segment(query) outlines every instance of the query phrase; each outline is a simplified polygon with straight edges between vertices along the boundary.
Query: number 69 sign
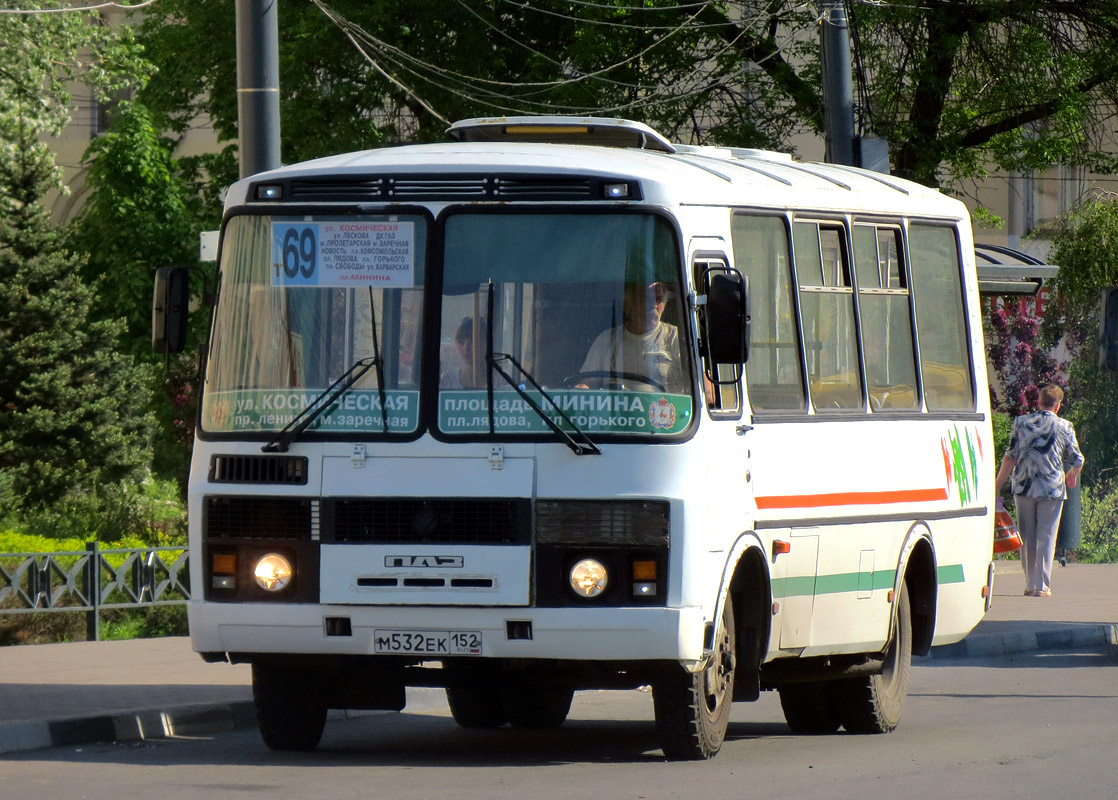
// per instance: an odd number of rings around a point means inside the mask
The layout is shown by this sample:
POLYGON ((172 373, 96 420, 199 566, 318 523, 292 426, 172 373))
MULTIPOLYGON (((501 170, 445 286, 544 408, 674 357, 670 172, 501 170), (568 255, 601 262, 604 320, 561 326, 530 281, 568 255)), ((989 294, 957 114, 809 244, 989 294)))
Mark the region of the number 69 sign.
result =
POLYGON ((272 263, 270 281, 273 286, 332 287, 352 287, 367 285, 383 288, 402 288, 414 286, 414 223, 395 221, 349 221, 309 222, 301 221, 274 221, 272 225, 272 263))

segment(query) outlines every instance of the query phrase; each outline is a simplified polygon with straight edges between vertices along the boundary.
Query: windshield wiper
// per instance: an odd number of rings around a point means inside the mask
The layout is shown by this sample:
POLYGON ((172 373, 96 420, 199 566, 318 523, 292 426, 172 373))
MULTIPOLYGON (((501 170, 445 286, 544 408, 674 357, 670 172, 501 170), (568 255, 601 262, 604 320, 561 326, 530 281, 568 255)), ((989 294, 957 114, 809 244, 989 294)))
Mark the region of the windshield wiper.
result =
POLYGON ((494 288, 491 279, 488 286, 487 321, 487 345, 486 352, 487 374, 487 386, 490 434, 494 434, 494 426, 493 372, 495 371, 510 385, 549 428, 564 439, 565 444, 577 455, 602 454, 596 445, 573 421, 513 355, 505 353, 496 353, 493 349, 493 328, 494 288), (577 435, 577 439, 552 419, 526 390, 499 365, 499 361, 507 362, 514 366, 519 373, 556 411, 577 435))
POLYGON ((386 393, 384 382, 383 360, 380 355, 379 344, 376 328, 376 316, 372 285, 369 288, 372 357, 358 360, 340 377, 318 395, 271 440, 262 447, 262 452, 286 452, 291 444, 323 413, 343 394, 372 368, 375 368, 379 401, 381 406, 382 432, 388 432, 386 393))
MULTIPOLYGON (((291 444, 323 413, 331 407, 333 403, 374 366, 380 369, 380 358, 371 357, 358 360, 351 366, 336 380, 314 398, 311 402, 268 442, 261 448, 263 452, 286 452, 291 444)), ((382 397, 382 410, 385 405, 382 397)))

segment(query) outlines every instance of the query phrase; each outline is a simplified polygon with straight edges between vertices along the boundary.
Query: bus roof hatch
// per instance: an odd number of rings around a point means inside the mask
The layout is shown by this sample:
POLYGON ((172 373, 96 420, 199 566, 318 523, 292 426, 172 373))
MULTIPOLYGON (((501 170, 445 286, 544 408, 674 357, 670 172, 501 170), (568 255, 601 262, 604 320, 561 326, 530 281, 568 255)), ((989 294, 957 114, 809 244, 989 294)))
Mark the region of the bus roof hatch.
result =
POLYGON ((516 116, 512 117, 475 118, 454 122, 446 131, 452 139, 464 142, 511 142, 581 144, 611 147, 648 149, 669 153, 676 153, 676 148, 660 134, 645 124, 624 119, 610 118, 563 116, 516 116))

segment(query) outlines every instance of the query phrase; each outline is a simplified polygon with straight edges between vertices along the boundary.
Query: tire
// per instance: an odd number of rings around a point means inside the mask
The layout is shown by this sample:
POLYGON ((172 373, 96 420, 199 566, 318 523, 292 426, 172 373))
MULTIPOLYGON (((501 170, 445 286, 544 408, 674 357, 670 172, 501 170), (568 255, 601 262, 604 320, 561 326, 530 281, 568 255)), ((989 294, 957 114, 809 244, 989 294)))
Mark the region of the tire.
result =
POLYGON ((837 704, 844 728, 851 733, 867 734, 892 732, 900 722, 910 677, 912 652, 912 619, 907 586, 902 585, 897 610, 895 635, 885 653, 883 672, 879 675, 837 682, 834 687, 837 704))
POLYGON ((563 724, 569 713, 573 698, 573 689, 561 687, 545 687, 543 688, 509 689, 502 693, 502 703, 505 715, 508 721, 515 729, 546 730, 557 729, 563 724))
POLYGON ((280 751, 308 751, 316 748, 321 739, 327 715, 323 679, 318 673, 265 664, 252 664, 253 698, 261 737, 268 748, 280 751))
POLYGON ((835 733, 843 723, 836 702, 833 682, 816 681, 792 684, 778 688, 781 705, 787 723, 792 731, 797 734, 818 735, 835 733))
POLYGON ((700 760, 712 758, 721 748, 728 726, 733 694, 736 636, 732 598, 728 598, 715 639, 714 655, 707 669, 694 675, 682 669, 659 678, 653 685, 654 704, 656 725, 662 749, 670 760, 700 760))
POLYGON ((491 729, 500 727, 508 721, 499 694, 495 689, 467 686, 465 687, 446 687, 446 694, 452 717, 459 726, 472 729, 491 729))

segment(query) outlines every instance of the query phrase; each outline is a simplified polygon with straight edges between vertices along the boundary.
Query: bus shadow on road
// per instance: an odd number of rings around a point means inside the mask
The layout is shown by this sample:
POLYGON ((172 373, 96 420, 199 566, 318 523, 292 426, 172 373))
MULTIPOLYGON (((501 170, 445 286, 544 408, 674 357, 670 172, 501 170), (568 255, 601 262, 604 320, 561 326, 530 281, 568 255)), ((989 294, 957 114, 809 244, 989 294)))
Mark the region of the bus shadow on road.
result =
MULTIPOLYGON (((648 764, 665 762, 652 720, 570 720, 557 730, 541 731, 507 728, 475 730, 461 728, 448 717, 434 714, 393 713, 329 721, 318 749, 307 752, 280 752, 268 750, 255 730, 241 730, 207 736, 179 737, 127 743, 110 742, 34 750, 4 755, 4 760, 64 763, 145 764, 150 766, 185 765, 289 766, 294 767, 388 766, 408 768, 459 768, 526 767, 571 764, 648 764)), ((725 747, 742 741, 792 735, 782 722, 730 722, 725 747)))

